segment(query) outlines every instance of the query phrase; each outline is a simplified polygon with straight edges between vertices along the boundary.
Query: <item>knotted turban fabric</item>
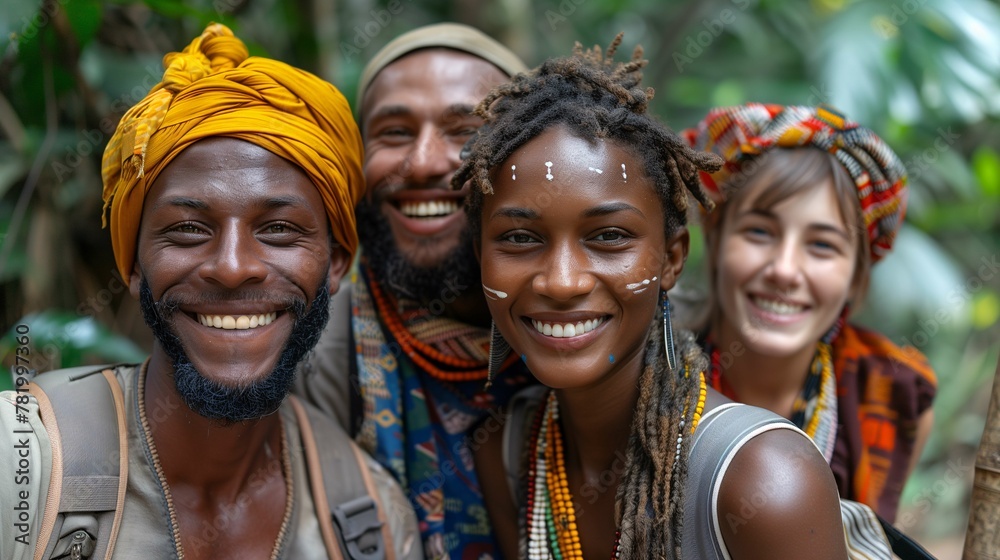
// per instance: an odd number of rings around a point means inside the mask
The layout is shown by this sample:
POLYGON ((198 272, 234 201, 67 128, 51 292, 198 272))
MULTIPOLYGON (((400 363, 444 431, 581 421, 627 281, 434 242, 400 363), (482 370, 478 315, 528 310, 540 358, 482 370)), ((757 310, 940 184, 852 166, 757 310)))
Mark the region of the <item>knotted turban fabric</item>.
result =
POLYGON ((740 106, 714 109, 694 128, 683 131, 683 135, 694 148, 713 152, 723 157, 726 163, 714 174, 700 173, 702 182, 708 192, 718 200, 722 198, 721 185, 748 169, 747 162, 775 147, 794 148, 811 146, 833 154, 854 181, 860 203, 863 221, 868 234, 872 263, 876 262, 889 253, 904 216, 907 197, 907 176, 905 167, 888 145, 872 131, 849 120, 830 107, 781 106, 769 104, 751 103, 740 106))
POLYGON ((183 150, 205 137, 228 137, 247 141, 264 148, 302 168, 321 194, 335 241, 353 256, 358 243, 353 209, 365 189, 362 171, 363 145, 347 101, 336 87, 312 74, 277 61, 258 57, 249 57, 247 47, 226 26, 212 23, 181 52, 168 53, 164 58, 165 71, 161 82, 123 116, 105 151, 102 164, 104 209, 103 224, 108 226, 108 209, 113 247, 118 270, 127 282, 133 268, 144 199, 160 172, 183 150))

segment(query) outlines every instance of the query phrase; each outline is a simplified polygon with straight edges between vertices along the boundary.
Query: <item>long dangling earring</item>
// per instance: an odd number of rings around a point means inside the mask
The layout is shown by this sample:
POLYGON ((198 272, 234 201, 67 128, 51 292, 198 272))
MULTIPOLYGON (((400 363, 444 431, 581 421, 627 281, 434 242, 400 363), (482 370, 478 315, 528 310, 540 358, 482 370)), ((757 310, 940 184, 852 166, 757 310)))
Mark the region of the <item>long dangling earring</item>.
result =
POLYGON ((675 371, 677 366, 677 360, 675 350, 675 344, 670 313, 670 302, 666 291, 662 291, 661 296, 663 319, 664 343, 664 348, 668 365, 671 371, 675 371))
POLYGON ((484 390, 488 390, 491 386, 495 375, 499 372, 502 365, 510 350, 509 343, 505 340, 493 321, 491 321, 491 338, 489 352, 489 361, 487 375, 487 379, 484 390))

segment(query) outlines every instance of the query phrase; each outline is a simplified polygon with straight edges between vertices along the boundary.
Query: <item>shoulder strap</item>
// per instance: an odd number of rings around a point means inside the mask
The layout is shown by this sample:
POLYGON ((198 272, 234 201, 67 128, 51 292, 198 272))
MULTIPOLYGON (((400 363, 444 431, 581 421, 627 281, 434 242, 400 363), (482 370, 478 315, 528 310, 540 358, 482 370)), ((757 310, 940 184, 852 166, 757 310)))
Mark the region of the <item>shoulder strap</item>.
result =
POLYGON ((892 548, 893 553, 902 560, 934 560, 934 557, 924 548, 918 543, 877 514, 875 514, 892 548))
POLYGON ((120 526, 128 477, 127 433, 123 392, 112 369, 85 367, 49 372, 35 376, 28 390, 37 398, 42 419, 51 440, 53 461, 49 492, 38 543, 47 542, 45 549, 36 549, 36 560, 76 553, 85 558, 111 559, 120 526))
POLYGON ((685 557, 698 550, 705 557, 731 558, 721 531, 721 521, 718 516, 717 503, 719 489, 732 459, 747 442, 758 435, 771 430, 784 429, 802 432, 789 421, 761 408, 735 403, 726 403, 713 408, 702 416, 692 440, 688 461, 688 473, 684 495, 684 528, 690 528, 682 533, 682 552, 685 557))
POLYGON ((360 450, 342 429, 320 419, 314 423, 306 409, 296 397, 289 397, 298 421, 312 492, 321 532, 330 560, 393 560, 395 556, 391 535, 385 517, 385 511, 374 486, 360 450), (323 445, 318 447, 314 426, 320 427, 323 445))

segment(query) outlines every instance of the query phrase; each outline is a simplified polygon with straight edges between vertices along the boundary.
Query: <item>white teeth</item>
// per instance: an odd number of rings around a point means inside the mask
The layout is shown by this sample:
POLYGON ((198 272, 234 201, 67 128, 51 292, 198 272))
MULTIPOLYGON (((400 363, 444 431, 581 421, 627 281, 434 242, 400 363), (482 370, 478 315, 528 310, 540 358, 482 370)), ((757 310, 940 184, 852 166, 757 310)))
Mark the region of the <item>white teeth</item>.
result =
POLYGON ((804 306, 775 300, 765 299, 757 297, 752 299, 757 306, 766 311, 781 315, 790 315, 802 312, 804 310, 804 306))
POLYGON ((198 321, 203 325, 210 327, 228 330, 245 330, 267 325, 274 321, 277 315, 276 312, 248 316, 246 315, 236 316, 226 315, 222 316, 218 315, 209 315, 197 314, 198 321))
POLYGON ((537 320, 532 320, 532 323, 536 330, 546 336, 551 336, 557 338, 569 338, 581 335, 591 331, 598 327, 603 322, 603 318, 597 318, 583 322, 560 324, 545 323, 537 320))
POLYGON ((457 211, 459 207, 458 203, 453 200, 442 200, 440 201, 402 202, 400 205, 400 209, 403 214, 409 217, 419 217, 444 216, 449 215, 457 211))

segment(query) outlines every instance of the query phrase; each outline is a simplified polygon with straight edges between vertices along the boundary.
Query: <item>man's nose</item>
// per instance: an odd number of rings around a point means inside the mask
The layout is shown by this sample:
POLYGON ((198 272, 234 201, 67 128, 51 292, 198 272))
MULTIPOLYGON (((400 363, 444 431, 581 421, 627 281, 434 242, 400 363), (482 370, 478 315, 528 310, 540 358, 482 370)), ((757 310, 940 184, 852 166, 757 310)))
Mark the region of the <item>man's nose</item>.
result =
POLYGON ((428 186, 435 183, 439 183, 458 168, 460 161, 458 154, 460 147, 452 145, 444 136, 442 131, 432 126, 427 126, 422 128, 408 157, 404 179, 415 186, 428 186))
POLYGON ((201 277, 210 282, 229 289, 234 289, 249 283, 260 282, 267 277, 267 267, 260 252, 261 246, 253 232, 234 227, 222 228, 214 242, 214 253, 201 264, 200 271, 201 277))

